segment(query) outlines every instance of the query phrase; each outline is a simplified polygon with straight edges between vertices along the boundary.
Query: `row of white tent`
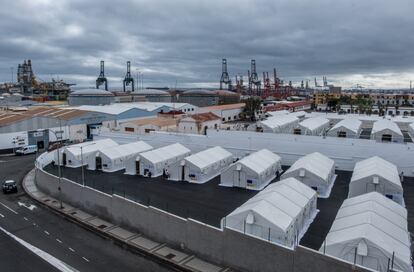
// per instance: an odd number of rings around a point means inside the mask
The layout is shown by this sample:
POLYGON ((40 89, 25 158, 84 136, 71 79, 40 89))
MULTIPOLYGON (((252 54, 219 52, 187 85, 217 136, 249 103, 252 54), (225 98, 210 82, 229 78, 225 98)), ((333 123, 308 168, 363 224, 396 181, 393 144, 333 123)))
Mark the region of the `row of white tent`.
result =
POLYGON ((397 167, 389 162, 379 157, 372 157, 356 163, 350 183, 348 198, 344 201, 324 242, 320 249, 321 252, 379 271, 412 271, 411 258, 411 241, 407 225, 407 211, 404 207, 403 191, 397 167))
MULTIPOLYGON (((267 120, 261 121, 261 125, 264 132, 285 133, 319 136, 326 133, 328 136, 350 138, 359 138, 362 128, 362 120, 348 118, 340 121, 331 128, 329 119, 322 117, 315 117, 306 119, 300 122, 300 120, 295 115, 285 114, 270 116, 267 120)), ((387 119, 382 119, 373 123, 371 134, 370 138, 379 141, 402 142, 404 141, 404 136, 397 124, 387 119)), ((409 125, 412 137, 414 137, 414 124, 409 125)))

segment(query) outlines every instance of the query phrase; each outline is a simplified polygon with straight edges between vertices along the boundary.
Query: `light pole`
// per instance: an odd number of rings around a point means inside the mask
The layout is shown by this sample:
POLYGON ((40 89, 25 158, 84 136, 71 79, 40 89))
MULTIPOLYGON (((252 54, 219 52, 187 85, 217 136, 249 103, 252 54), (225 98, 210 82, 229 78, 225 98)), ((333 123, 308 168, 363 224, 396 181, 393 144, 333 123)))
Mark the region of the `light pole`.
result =
POLYGON ((91 143, 86 145, 80 146, 74 146, 72 147, 79 148, 80 148, 81 154, 81 163, 82 179, 82 185, 85 186, 85 178, 84 173, 83 156, 83 148, 89 146, 96 144, 97 143, 91 143))

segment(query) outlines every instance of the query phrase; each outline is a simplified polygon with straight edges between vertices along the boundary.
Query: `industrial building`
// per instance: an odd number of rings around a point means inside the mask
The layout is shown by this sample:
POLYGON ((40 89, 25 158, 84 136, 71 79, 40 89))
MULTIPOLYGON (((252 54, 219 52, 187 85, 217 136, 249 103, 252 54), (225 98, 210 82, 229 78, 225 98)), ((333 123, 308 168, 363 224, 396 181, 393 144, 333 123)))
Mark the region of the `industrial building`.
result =
POLYGON ((403 189, 397 167, 393 164, 379 157, 375 156, 358 162, 355 165, 351 180, 349 186, 348 198, 353 197, 363 194, 375 191, 384 195, 398 203, 403 205, 404 201, 403 196, 403 189))
POLYGON ((390 120, 386 119, 376 121, 373 125, 373 126, 371 134, 371 139, 373 139, 377 141, 388 142, 397 142, 401 143, 404 142, 404 137, 400 129, 397 124, 390 120))
POLYGON ((94 105, 108 105, 114 102, 114 94, 110 92, 105 90, 95 89, 82 89, 70 93, 68 99, 68 104, 71 106, 94 105))
POLYGON ((316 194, 313 190, 292 178, 290 178, 271 185, 250 199, 223 219, 223 225, 227 228, 229 228, 276 243, 283 245, 290 248, 299 243, 301 236, 305 233, 308 226, 316 213, 316 203, 317 199, 316 194))
POLYGON ((174 95, 175 102, 185 103, 189 103, 194 105, 198 107, 204 107, 208 106, 217 105, 219 104, 219 95, 213 91, 200 89, 196 89, 194 90, 189 90, 182 92, 175 96, 174 95))
POLYGON ((140 134, 149 133, 152 131, 169 131, 173 132, 177 131, 178 119, 174 118, 162 117, 151 117, 147 118, 144 118, 132 120, 124 122, 120 122, 118 128, 114 129, 124 133, 136 134, 140 134))
POLYGON ((220 185, 228 187, 238 187, 253 190, 261 190, 265 187, 275 178, 277 173, 282 171, 281 164, 281 157, 266 149, 262 149, 247 156, 236 162, 222 172, 220 178, 220 185))
POLYGON ((222 170, 230 165, 233 161, 233 155, 228 151, 218 146, 217 146, 199 152, 195 154, 189 156, 173 165, 168 168, 169 179, 174 180, 184 180, 193 183, 204 183, 210 180, 219 175, 222 170))
POLYGON ((410 236, 407 226, 407 210, 389 199, 376 192, 372 192, 345 200, 342 205, 320 250, 326 254, 378 271, 394 271, 403 271, 412 272, 411 257, 411 245, 410 236))
POLYGON ((316 118, 312 118, 306 119, 298 124, 297 128, 294 129, 294 134, 306 135, 317 136, 323 135, 326 131, 328 131, 330 125, 330 121, 328 119, 321 117, 314 117, 316 118))
POLYGON ((335 166, 333 160, 317 152, 315 152, 302 157, 295 162, 293 164, 290 168, 283 173, 282 179, 293 177, 302 182, 311 188, 318 192, 319 197, 329 197, 331 189, 334 183, 336 177, 335 172, 335 166))
POLYGON ((183 145, 176 143, 146 152, 140 154, 139 167, 139 171, 140 175, 148 177, 157 177, 163 175, 170 166, 182 160, 186 157, 190 155, 191 151, 183 145))
POLYGON ((297 127, 299 123, 299 119, 297 117, 290 115, 278 115, 270 117, 268 119, 260 122, 260 125, 264 132, 281 133, 285 133, 289 134, 293 133, 293 130, 297 127))
POLYGON ((327 135, 332 137, 353 138, 359 138, 361 131, 362 126, 362 122, 360 120, 356 119, 345 119, 343 120, 342 120, 336 124, 328 131, 327 135))
POLYGON ((206 134, 208 129, 219 129, 220 127, 221 121, 220 117, 211 112, 207 112, 205 113, 191 114, 179 120, 178 127, 178 131, 182 133, 199 134, 206 134))
POLYGON ((219 105, 215 106, 203 107, 198 108, 197 113, 205 113, 209 112, 213 113, 221 118, 222 122, 226 122, 239 120, 240 118, 240 113, 242 113, 244 109, 245 105, 245 103, 238 103, 236 104, 219 105))
POLYGON ((117 145, 112 147, 101 149, 99 151, 96 155, 95 164, 92 160, 90 164, 89 162, 88 168, 91 169, 101 170, 105 172, 113 172, 125 169, 129 166, 127 170, 131 171, 130 169, 136 167, 138 154, 152 149, 152 146, 142 141, 136 141, 138 142, 127 143, 129 144, 117 145))

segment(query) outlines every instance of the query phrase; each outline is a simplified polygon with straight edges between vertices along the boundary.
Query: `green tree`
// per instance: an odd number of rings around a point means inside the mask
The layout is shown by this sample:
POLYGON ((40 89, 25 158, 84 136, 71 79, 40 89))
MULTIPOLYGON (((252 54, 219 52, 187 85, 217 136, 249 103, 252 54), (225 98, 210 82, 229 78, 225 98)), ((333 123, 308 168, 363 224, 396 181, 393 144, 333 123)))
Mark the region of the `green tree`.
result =
POLYGON ((261 108, 261 102, 260 98, 254 97, 250 97, 242 102, 246 103, 245 104, 244 112, 246 113, 246 118, 250 118, 251 121, 255 121, 255 113, 259 111, 261 108))

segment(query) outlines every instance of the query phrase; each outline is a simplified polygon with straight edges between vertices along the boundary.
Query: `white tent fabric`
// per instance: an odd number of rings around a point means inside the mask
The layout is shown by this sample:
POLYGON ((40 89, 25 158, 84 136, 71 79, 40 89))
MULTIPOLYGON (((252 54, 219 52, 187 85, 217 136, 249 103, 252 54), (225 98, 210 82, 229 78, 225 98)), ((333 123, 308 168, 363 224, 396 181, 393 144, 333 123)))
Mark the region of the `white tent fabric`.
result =
POLYGON ((361 130, 362 122, 357 119, 353 119, 349 118, 351 119, 345 119, 339 122, 328 131, 327 135, 330 136, 334 137, 338 137, 342 134, 344 134, 346 138, 358 138, 360 134, 361 130))
MULTIPOLYGON (((152 149, 152 146, 142 141, 139 141, 126 144, 103 149, 100 149, 96 156, 101 158, 101 165, 102 171, 109 172, 114 172, 120 170, 125 169, 128 162, 131 161, 135 168, 135 162, 137 157, 139 153, 147 151, 152 149)), ((96 168, 96 164, 95 166, 92 168, 96 168)))
POLYGON ((409 124, 408 128, 408 132, 414 142, 414 123, 410 123, 412 124, 409 124))
POLYGON ((281 115, 276 115, 268 118, 267 120, 261 121, 261 125, 262 127, 264 132, 286 133, 292 133, 294 128, 296 127, 299 122, 298 118, 292 115, 287 115, 279 114, 281 115))
POLYGON ((349 187, 349 192, 348 197, 352 197, 374 191, 376 191, 391 198, 399 204, 403 204, 403 191, 397 167, 391 163, 379 157, 375 156, 356 163, 354 169, 349 187))
POLYGON ((328 197, 336 177, 335 172, 335 168, 334 161, 318 152, 314 152, 298 159, 282 176, 282 179, 290 177, 293 177, 299 180, 308 186, 316 190, 321 197, 328 197))
POLYGON ((89 168, 89 163, 94 163, 96 158, 95 156, 99 149, 104 149, 119 145, 116 142, 109 138, 105 139, 77 144, 69 146, 63 148, 63 152, 60 152, 61 156, 61 163, 68 167, 80 167, 83 160, 83 165, 88 165, 89 168))
POLYGON ((300 241, 300 236, 304 234, 308 225, 305 221, 310 220, 312 215, 316 214, 316 192, 293 179, 282 181, 275 183, 253 197, 226 217, 222 222, 225 227, 230 228, 280 244, 288 247, 292 247, 300 241))
POLYGON ((392 257, 394 252, 394 269, 402 271, 412 271, 410 246, 411 246, 407 225, 407 219, 400 214, 406 214, 404 207, 396 207, 392 200, 390 200, 378 193, 374 192, 345 200, 339 211, 323 245, 320 250, 326 254, 334 256, 348 261, 353 262, 356 254, 356 263, 380 271, 387 271, 388 261, 392 262, 392 257))
POLYGON ((383 136, 386 135, 391 135, 391 137, 390 141, 395 142, 402 142, 404 141, 404 137, 400 129, 397 124, 390 120, 386 119, 382 119, 375 122, 374 121, 373 128, 371 134, 371 139, 373 139, 379 141, 384 141, 383 136))
POLYGON ((245 157, 231 165, 222 172, 220 185, 230 187, 238 187, 255 190, 261 190, 275 178, 277 172, 281 172, 281 158, 277 155, 266 149, 262 149, 245 157))
POLYGON ((218 146, 217 146, 202 151, 187 157, 183 161, 170 166, 168 169, 168 172, 171 180, 185 180, 194 183, 204 183, 219 175, 222 169, 229 166, 233 161, 233 155, 228 151, 218 146), (184 166, 184 177, 182 177, 183 169, 184 166))
POLYGON ((321 135, 330 128, 329 127, 330 122, 328 119, 321 117, 316 117, 314 118, 309 118, 299 123, 298 127, 301 129, 301 134, 304 135, 311 135, 316 136, 321 135))
POLYGON ((145 152, 140 154, 140 174, 146 176, 151 175, 151 177, 156 177, 162 175, 164 170, 168 169, 168 166, 178 162, 185 158, 186 156, 190 155, 191 151, 183 145, 177 143, 163 147, 153 150, 145 152))

